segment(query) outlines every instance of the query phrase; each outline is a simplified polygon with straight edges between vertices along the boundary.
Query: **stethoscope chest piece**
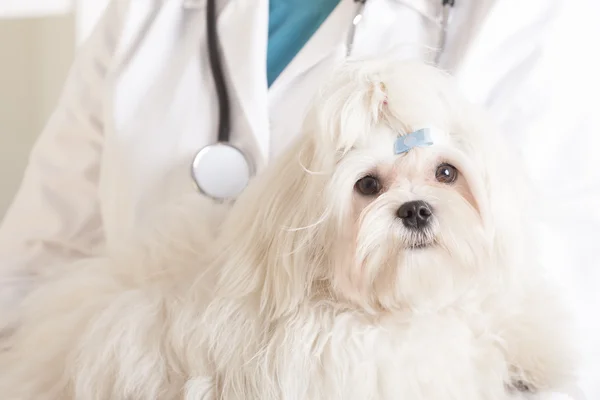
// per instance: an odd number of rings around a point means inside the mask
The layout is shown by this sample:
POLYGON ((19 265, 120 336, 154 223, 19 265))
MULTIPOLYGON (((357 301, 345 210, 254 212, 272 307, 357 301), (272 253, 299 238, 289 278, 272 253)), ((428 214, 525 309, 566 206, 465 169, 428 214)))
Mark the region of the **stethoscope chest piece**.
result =
POLYGON ((198 188, 203 194, 216 200, 226 200, 235 198, 245 189, 254 173, 254 168, 244 153, 236 147, 228 143, 217 143, 206 146, 199 151, 194 158, 192 165, 192 176, 198 188))

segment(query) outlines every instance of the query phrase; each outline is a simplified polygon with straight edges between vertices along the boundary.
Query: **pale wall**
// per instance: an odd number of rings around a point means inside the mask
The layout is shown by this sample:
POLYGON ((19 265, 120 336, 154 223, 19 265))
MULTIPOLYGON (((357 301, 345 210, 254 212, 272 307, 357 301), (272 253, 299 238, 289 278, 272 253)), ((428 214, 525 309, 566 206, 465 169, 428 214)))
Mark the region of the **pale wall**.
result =
POLYGON ((75 42, 75 24, 73 15, 57 16, 57 17, 14 20, 0 20, 0 220, 4 214, 18 187, 32 145, 42 129, 54 107, 73 57, 75 42))

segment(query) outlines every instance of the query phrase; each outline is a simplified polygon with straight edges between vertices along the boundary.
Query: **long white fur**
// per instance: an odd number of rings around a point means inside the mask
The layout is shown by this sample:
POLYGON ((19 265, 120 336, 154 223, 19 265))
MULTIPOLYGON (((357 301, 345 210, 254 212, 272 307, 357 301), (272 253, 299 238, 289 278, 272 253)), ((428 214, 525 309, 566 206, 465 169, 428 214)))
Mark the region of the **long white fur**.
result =
POLYGON ((486 115, 464 100, 445 73, 421 64, 381 59, 349 62, 336 72, 318 95, 307 118, 303 135, 252 182, 214 231, 199 198, 193 198, 173 212, 168 212, 157 230, 104 256, 65 267, 40 285, 24 302, 19 329, 4 343, 0 358, 0 394, 4 400, 208 399, 313 400, 406 399, 415 400, 504 400, 527 395, 509 388, 520 380, 539 394, 558 389, 572 380, 574 357, 567 330, 569 322, 557 294, 543 276, 530 244, 526 190, 519 164, 486 115), (420 250, 408 249, 413 238, 394 214, 403 201, 427 200, 434 208, 434 223, 429 234, 436 244, 420 250), (448 135, 430 148, 418 148, 400 156, 392 154, 395 136, 423 125, 437 126, 448 135), (355 193, 355 180, 375 170, 382 177, 386 191, 373 200, 355 193), (436 165, 441 160, 451 161, 462 171, 459 183, 445 186, 432 180, 436 165))

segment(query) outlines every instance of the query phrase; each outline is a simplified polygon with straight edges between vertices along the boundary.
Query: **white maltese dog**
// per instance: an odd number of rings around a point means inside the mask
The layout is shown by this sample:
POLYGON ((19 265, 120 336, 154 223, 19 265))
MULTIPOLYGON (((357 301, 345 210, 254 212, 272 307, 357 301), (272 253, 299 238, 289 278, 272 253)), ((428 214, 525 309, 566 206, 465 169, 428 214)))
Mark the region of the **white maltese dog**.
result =
POLYGON ((575 362, 567 331, 567 315, 533 256, 526 188, 516 156, 518 144, 505 147, 489 118, 464 100, 447 75, 427 65, 382 59, 347 62, 319 93, 306 119, 302 136, 254 180, 232 207, 215 233, 209 230, 206 218, 193 206, 180 208, 149 239, 99 258, 70 265, 38 287, 24 302, 20 326, 4 343, 0 357, 0 395, 3 400, 197 400, 497 400, 536 397, 561 388, 572 380, 575 362))

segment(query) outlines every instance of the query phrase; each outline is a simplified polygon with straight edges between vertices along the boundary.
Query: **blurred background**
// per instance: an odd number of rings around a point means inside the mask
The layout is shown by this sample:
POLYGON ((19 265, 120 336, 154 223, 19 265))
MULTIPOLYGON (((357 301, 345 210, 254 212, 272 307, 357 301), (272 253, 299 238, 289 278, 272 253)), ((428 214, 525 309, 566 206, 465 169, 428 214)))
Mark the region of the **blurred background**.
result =
POLYGON ((76 48, 88 35, 105 7, 107 0, 0 0, 0 202, 0 221, 4 214, 19 184, 27 161, 27 157, 33 143, 45 124, 56 103, 69 68, 76 48))

